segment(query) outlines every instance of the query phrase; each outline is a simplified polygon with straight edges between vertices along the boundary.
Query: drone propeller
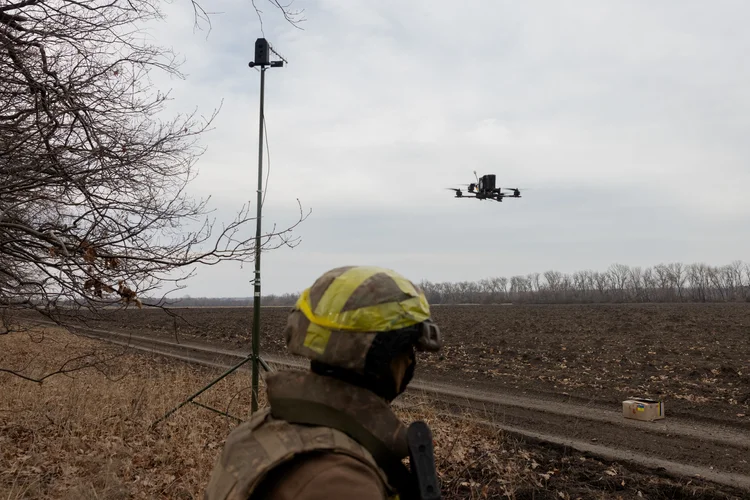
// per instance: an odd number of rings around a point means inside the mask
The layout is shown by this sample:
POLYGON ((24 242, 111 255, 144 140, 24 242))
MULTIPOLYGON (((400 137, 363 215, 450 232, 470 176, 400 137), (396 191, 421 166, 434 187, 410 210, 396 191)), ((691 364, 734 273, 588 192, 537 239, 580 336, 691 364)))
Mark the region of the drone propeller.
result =
POLYGON ((504 196, 515 197, 520 197, 521 195, 521 191, 526 189, 516 188, 500 188, 507 191, 511 191, 512 195, 506 194, 504 194, 504 196))

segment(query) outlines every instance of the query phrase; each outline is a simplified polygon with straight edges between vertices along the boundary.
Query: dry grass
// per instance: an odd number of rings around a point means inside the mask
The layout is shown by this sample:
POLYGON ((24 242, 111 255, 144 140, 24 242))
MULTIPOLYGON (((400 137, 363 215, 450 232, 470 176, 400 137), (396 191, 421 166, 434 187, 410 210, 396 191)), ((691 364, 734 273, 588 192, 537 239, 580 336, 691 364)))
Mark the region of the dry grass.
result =
POLYGON ((430 427, 433 434, 436 462, 444 498, 526 498, 526 493, 533 492, 537 494, 546 487, 535 469, 539 466, 529 452, 521 448, 519 443, 499 431, 459 418, 437 414, 423 398, 404 398, 417 403, 411 407, 407 401, 404 408, 398 408, 397 412, 404 421, 424 420, 430 427))
MULTIPOLYGON (((75 363, 94 366, 48 378, 41 385, 0 372, 0 500, 25 498, 84 499, 166 498, 200 498, 227 433, 236 425, 235 421, 189 404, 152 430, 148 427, 158 418, 212 380, 222 371, 121 349, 59 331, 48 331, 44 336, 0 335, 0 367, 21 369, 26 376, 37 377, 58 369, 67 359, 76 358, 75 363)), ((424 419, 433 429, 437 462, 445 498, 578 499, 629 498, 682 498, 680 486, 660 478, 631 473, 616 464, 610 464, 569 452, 520 443, 488 426, 469 422, 462 417, 435 414, 425 397, 411 396, 400 399, 396 410, 405 421, 424 419), (665 485, 671 489, 675 495, 663 495, 665 485)), ((234 373, 198 398, 200 402, 246 418, 250 405, 248 373, 234 373)), ((691 496, 691 498, 732 498, 712 494, 691 496)))
MULTIPOLYGON (((24 374, 36 376, 56 369, 68 359, 79 356, 105 358, 118 356, 96 367, 52 377, 38 385, 7 374, 0 374, 3 395, 0 406, 0 498, 71 498, 94 499, 147 498, 200 498, 210 470, 228 432, 235 425, 234 421, 193 405, 185 406, 153 430, 148 427, 166 412, 213 379, 220 372, 159 357, 130 353, 55 330, 41 338, 18 335, 0 337, 0 366, 22 368, 24 374)), ((245 418, 249 406, 249 376, 236 372, 199 397, 199 401, 245 418)))

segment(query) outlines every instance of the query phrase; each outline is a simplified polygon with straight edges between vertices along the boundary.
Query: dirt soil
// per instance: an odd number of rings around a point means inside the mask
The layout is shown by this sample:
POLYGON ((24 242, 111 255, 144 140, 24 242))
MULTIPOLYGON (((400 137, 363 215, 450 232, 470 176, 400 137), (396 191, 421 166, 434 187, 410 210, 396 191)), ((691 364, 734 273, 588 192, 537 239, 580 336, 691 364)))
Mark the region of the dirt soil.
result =
MULTIPOLYGON (((150 425, 199 387, 223 371, 130 351, 55 331, 42 335, 13 334, 0 336, 0 366, 20 371, 28 377, 39 377, 73 361, 80 370, 48 378, 40 385, 6 373, 0 373, 4 397, 0 399, 0 498, 102 499, 141 498, 200 498, 224 439, 236 422, 189 404, 152 429, 150 425)), ((744 492, 695 479, 669 477, 663 473, 601 459, 563 447, 518 440, 513 436, 479 424, 440 415, 420 396, 407 396, 395 410, 403 420, 425 419, 433 430, 436 461, 442 485, 443 499, 491 498, 530 499, 674 499, 733 500, 743 498, 744 492)), ((248 405, 248 377, 238 372, 199 397, 200 402, 244 416, 248 405)))
MULTIPOLYGON (((724 422, 750 429, 750 303, 731 304, 514 305, 510 306, 435 306, 432 315, 444 331, 445 347, 442 355, 424 355, 419 359, 418 378, 458 383, 473 387, 588 402, 610 408, 629 396, 654 397, 664 401, 667 414, 724 422)), ((249 351, 253 308, 184 308, 176 310, 181 319, 176 319, 159 310, 131 310, 114 313, 113 322, 97 322, 95 326, 137 332, 184 338, 197 337, 217 344, 249 351)), ((283 334, 288 308, 264 308, 262 314, 261 347, 263 351, 281 354, 285 352, 283 334)))

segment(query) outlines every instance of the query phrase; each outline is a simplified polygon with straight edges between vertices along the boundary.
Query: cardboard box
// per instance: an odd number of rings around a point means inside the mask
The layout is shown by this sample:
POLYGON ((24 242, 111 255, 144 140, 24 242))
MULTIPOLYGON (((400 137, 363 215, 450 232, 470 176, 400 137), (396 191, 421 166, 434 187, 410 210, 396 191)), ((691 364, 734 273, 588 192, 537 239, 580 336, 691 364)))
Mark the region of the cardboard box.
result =
POLYGON ((664 412, 664 404, 660 401, 643 398, 630 398, 630 399, 623 401, 623 416, 627 418, 648 421, 652 421, 666 418, 665 417, 664 412))

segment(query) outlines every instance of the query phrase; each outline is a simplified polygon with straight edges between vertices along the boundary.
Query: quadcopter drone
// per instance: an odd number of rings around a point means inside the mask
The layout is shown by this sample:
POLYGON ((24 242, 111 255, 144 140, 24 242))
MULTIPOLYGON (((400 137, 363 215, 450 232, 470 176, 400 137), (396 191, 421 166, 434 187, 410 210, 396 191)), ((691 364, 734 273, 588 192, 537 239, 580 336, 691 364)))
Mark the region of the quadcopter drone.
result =
POLYGON ((461 189, 453 188, 446 188, 455 192, 455 198, 474 198, 482 200, 489 199, 502 202, 504 198, 520 198, 520 188, 504 188, 496 187, 496 175, 492 174, 488 174, 476 179, 476 183, 466 184, 468 187, 468 196, 461 189), (502 190, 510 191, 512 193, 503 193, 502 190))

